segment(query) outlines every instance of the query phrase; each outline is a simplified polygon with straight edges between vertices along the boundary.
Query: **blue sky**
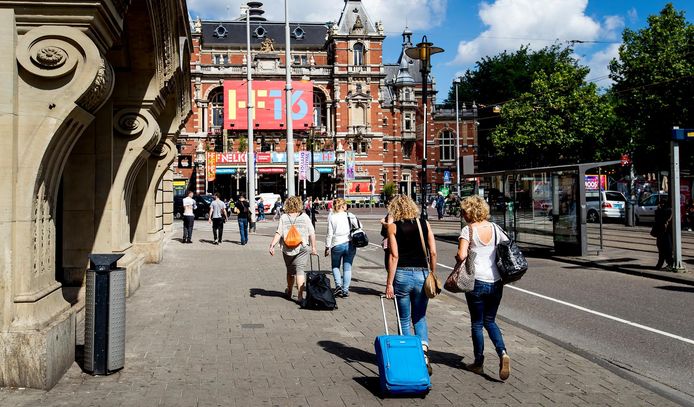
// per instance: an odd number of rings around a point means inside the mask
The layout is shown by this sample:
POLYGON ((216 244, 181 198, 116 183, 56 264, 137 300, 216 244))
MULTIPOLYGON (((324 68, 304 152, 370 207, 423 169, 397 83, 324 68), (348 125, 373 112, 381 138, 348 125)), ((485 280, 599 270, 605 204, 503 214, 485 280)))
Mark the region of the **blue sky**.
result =
MULTIPOLYGON (((493 56, 504 50, 514 51, 526 44, 535 50, 556 43, 565 44, 573 39, 587 42, 575 45, 575 52, 581 63, 592 68, 588 78, 603 87, 609 87, 607 63, 616 56, 624 27, 636 30, 646 26, 648 16, 659 12, 667 2, 656 0, 489 0, 482 1, 461 0, 362 0, 372 19, 383 21, 387 36, 384 48, 384 62, 396 61, 401 48, 401 34, 406 25, 414 32, 413 41, 418 43, 423 35, 446 51, 432 58, 433 73, 442 92, 455 77, 474 67, 476 61, 485 56, 493 56)), ((290 5, 290 19, 302 21, 337 21, 344 4, 343 0, 288 0, 290 5)), ((242 0, 188 0, 190 16, 208 19, 227 19, 237 17, 242 0)), ((264 5, 268 19, 275 21, 284 21, 284 0, 265 0, 264 5)), ((694 0, 672 0, 675 8, 684 12, 689 21, 694 20, 694 0)))

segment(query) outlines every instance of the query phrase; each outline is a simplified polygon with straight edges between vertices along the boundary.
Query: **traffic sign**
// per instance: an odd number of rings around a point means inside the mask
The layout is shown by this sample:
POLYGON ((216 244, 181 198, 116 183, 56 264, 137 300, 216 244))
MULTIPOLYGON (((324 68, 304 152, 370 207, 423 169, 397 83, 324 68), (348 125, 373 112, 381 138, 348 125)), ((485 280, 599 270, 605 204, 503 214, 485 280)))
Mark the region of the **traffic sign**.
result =
POLYGON ((321 172, 316 168, 314 168, 312 172, 309 172, 309 175, 311 175, 307 178, 309 182, 317 182, 319 179, 321 175, 321 172))
POLYGON ((451 181, 451 171, 447 170, 445 170, 444 173, 444 183, 450 183, 451 181))
POLYGON ((672 131, 672 139, 675 141, 683 141, 694 140, 694 129, 684 129, 674 128, 672 131))

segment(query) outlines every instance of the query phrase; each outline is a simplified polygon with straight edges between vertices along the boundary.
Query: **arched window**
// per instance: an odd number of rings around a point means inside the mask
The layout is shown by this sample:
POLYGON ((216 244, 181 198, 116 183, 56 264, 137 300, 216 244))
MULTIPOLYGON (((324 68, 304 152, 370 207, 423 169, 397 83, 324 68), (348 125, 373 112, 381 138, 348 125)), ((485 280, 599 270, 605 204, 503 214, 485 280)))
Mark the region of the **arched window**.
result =
POLYGON ((326 119, 325 117, 323 100, 321 96, 323 94, 316 89, 314 89, 313 96, 313 121, 314 125, 318 128, 325 124, 326 119))
POLYGON ((224 96, 222 91, 223 90, 219 89, 214 91, 210 94, 209 101, 209 107, 211 115, 212 121, 212 127, 220 128, 223 127, 224 121, 224 96))
POLYGON ((439 136, 440 160, 455 160, 455 141, 453 133, 451 130, 444 130, 439 136))
POLYGON ((364 64, 364 45, 361 43, 356 43, 353 48, 353 52, 354 56, 353 61, 353 65, 358 66, 360 66, 364 64))

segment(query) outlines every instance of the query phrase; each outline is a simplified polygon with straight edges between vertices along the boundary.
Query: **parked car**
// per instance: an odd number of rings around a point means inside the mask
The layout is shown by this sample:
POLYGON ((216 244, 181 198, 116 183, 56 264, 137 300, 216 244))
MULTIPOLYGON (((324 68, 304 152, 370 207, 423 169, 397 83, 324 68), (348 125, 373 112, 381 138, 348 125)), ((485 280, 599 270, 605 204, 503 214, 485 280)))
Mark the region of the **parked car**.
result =
MULTIPOLYGON (((602 197, 602 215, 603 219, 624 219, 627 202, 627 198, 619 191, 611 191, 601 191, 602 197)), ((587 210, 586 217, 587 222, 594 223, 599 221, 600 211, 600 198, 597 191, 593 191, 591 192, 586 192, 586 206, 587 210)))
POLYGON ((635 207, 635 219, 636 223, 650 223, 654 222, 654 214, 661 199, 667 199, 668 195, 667 193, 660 192, 658 193, 654 193, 645 198, 642 198, 635 207))
MULTIPOLYGON (((209 216, 210 203, 215 199, 212 195, 196 195, 192 198, 196 200, 197 207, 194 211, 195 219, 202 218, 207 219, 209 216)), ((183 205, 182 203, 184 196, 174 196, 174 217, 177 219, 181 219, 183 215, 183 205)))

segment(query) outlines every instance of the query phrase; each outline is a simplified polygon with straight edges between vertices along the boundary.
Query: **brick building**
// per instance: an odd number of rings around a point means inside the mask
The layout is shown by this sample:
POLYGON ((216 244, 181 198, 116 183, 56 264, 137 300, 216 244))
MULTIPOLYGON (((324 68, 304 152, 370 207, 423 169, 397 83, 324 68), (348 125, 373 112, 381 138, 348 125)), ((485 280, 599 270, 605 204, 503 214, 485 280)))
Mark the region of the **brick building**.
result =
MULTIPOLYGON (((396 182, 401 193, 417 194, 422 153, 422 128, 423 114, 421 102, 422 81, 419 62, 406 56, 403 50, 413 46, 411 32, 406 28, 402 35, 402 50, 397 61, 389 64, 383 62, 383 41, 385 37, 382 23, 371 18, 360 0, 345 0, 343 10, 336 23, 290 22, 291 72, 294 89, 306 89, 302 96, 310 111, 294 110, 293 115, 297 176, 299 172, 299 152, 313 150, 313 165, 320 176, 316 184, 297 182, 297 193, 327 197, 342 195, 355 200, 377 198, 386 182, 396 182)), ((193 26, 193 52, 191 66, 194 101, 193 114, 179 140, 178 178, 176 185, 182 193, 185 188, 195 188, 198 193, 220 191, 224 197, 233 197, 246 189, 246 152, 248 147, 245 98, 246 58, 246 15, 234 21, 194 21, 193 26)), ((255 106, 254 133, 257 173, 257 191, 285 194, 286 176, 286 139, 284 107, 285 51, 285 23, 266 21, 261 2, 249 2, 253 85, 255 106)), ((431 115, 426 115, 430 121, 428 128, 429 179, 435 176, 440 150, 437 135, 444 127, 435 125, 431 115)), ((430 82, 430 95, 435 96, 435 83, 430 82)))

